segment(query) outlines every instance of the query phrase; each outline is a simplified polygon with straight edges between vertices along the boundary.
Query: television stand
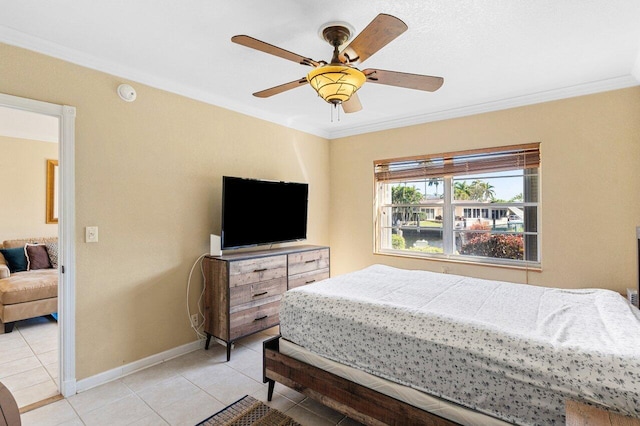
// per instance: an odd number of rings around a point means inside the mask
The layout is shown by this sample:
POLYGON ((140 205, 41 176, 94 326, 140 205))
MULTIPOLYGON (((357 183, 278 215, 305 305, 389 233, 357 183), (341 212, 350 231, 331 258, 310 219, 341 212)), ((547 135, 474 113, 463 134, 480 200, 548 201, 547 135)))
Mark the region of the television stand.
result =
POLYGON ((227 361, 230 360, 232 344, 237 340, 272 327, 279 324, 279 309, 281 296, 287 290, 329 278, 330 273, 329 246, 301 245, 266 250, 241 252, 219 256, 206 256, 203 261, 205 280, 204 309, 205 323, 204 329, 207 336, 205 350, 209 348, 210 341, 213 336, 227 344, 227 361))

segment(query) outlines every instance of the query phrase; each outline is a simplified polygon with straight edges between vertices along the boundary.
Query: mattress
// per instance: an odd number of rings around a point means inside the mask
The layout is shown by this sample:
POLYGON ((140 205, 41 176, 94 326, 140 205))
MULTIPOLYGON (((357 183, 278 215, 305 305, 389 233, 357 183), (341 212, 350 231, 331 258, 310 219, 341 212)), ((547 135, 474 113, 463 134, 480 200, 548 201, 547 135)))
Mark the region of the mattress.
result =
POLYGON ((564 402, 568 398, 600 405, 628 415, 639 416, 640 386, 640 313, 615 292, 597 289, 563 290, 420 271, 403 270, 375 264, 366 269, 288 291, 281 301, 280 326, 282 337, 310 351, 334 361, 509 422, 524 425, 564 423, 564 402))

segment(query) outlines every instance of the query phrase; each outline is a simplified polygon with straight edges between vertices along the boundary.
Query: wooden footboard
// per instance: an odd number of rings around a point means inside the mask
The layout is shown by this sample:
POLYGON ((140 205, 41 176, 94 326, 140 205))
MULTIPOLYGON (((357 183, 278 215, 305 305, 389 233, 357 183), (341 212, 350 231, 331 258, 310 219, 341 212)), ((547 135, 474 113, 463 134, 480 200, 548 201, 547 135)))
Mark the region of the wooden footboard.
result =
POLYGON ((369 425, 416 425, 449 426, 458 424, 438 416, 333 374, 280 353, 279 348, 279 336, 263 342, 263 370, 264 382, 269 384, 269 401, 276 381, 311 398, 362 423, 369 425))

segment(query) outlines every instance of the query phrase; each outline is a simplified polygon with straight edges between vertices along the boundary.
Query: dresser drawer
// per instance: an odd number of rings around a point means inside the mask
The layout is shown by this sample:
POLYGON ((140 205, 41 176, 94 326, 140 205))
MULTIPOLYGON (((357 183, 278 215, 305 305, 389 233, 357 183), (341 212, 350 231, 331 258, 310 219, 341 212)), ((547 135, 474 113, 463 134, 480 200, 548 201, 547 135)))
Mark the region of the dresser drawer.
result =
POLYGON ((278 278, 286 277, 287 273, 287 259, 286 255, 273 256, 230 262, 229 269, 229 287, 239 286, 262 281, 272 280, 278 278))
POLYGON ((329 249, 319 249, 317 250, 313 250, 296 253, 288 254, 288 272, 289 276, 295 275, 315 270, 324 269, 329 267, 329 249))
POLYGON ((324 269, 316 270, 292 276, 289 277, 288 285, 288 289, 292 289, 298 287, 306 285, 329 278, 329 267, 324 269))
POLYGON ((265 299, 269 299, 275 296, 281 296, 287 289, 287 281, 286 277, 277 278, 277 279, 238 286, 230 288, 230 307, 234 307, 250 303, 255 305, 262 304, 265 299))
POLYGON ((250 308, 230 314, 230 339, 232 340, 279 324, 279 312, 280 300, 274 302, 250 308))

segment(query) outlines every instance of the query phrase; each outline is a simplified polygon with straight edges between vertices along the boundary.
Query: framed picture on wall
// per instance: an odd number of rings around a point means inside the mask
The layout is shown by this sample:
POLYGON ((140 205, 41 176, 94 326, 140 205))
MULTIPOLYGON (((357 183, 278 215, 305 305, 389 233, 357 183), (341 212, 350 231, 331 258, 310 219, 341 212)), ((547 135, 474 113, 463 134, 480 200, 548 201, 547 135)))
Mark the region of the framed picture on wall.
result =
POLYGON ((58 160, 47 160, 46 196, 46 224, 57 224, 58 222, 58 160))

